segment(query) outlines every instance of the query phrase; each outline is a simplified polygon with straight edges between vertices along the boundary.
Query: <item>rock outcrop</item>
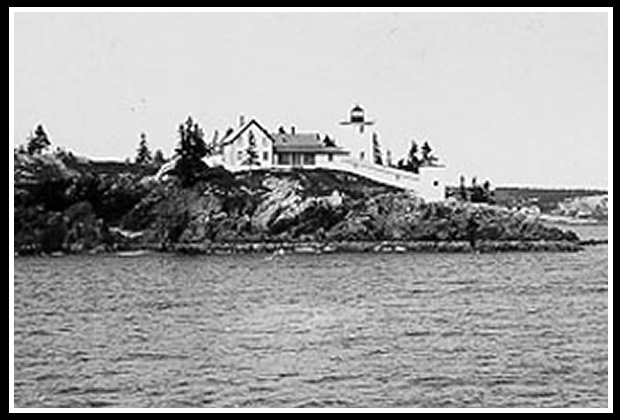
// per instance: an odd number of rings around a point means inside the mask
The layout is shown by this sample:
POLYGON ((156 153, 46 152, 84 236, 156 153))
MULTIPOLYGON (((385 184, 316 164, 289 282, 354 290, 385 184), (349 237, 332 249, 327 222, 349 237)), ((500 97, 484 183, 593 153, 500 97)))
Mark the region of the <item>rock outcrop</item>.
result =
MULTIPOLYGON (((89 171, 87 165, 77 165, 65 156, 16 156, 15 189, 15 247, 18 252, 77 252, 147 247, 170 250, 193 250, 224 249, 229 244, 248 244, 250 250, 259 249, 261 244, 297 244, 290 249, 305 248, 320 251, 358 249, 397 252, 427 247, 410 244, 434 244, 433 250, 471 250, 472 246, 495 243, 541 242, 546 241, 577 243, 579 238, 572 232, 546 226, 534 215, 496 206, 449 201, 427 204, 416 196, 340 172, 323 170, 282 172, 256 171, 233 175, 221 169, 211 169, 202 174, 201 181, 191 188, 181 188, 173 178, 164 181, 129 173, 100 174, 89 171)), ((502 249, 494 244, 491 249, 502 249)))
POLYGON ((595 196, 590 196, 582 197, 566 200, 558 204, 558 208, 552 212, 553 215, 576 218, 577 219, 594 219, 600 221, 607 221, 608 217, 608 195, 597 195, 595 196))
POLYGON ((124 215, 140 202, 150 187, 147 180, 140 176, 124 173, 113 175, 98 174, 83 169, 89 165, 86 160, 77 158, 67 152, 59 151, 31 155, 21 150, 14 153, 14 216, 15 230, 14 245, 18 253, 103 251, 111 249, 115 243, 127 243, 121 238, 116 238, 109 228, 119 223, 124 215))

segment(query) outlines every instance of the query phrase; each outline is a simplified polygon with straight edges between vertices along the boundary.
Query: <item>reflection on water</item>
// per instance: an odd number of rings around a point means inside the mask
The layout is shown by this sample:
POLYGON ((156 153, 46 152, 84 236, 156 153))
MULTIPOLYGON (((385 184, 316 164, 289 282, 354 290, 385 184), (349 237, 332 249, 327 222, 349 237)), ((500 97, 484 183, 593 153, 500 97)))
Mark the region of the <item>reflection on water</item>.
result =
POLYGON ((607 406, 607 247, 602 244, 574 254, 540 253, 280 256, 270 261, 263 256, 214 256, 188 257, 158 254, 127 259, 112 256, 49 258, 19 258, 15 260, 15 404, 19 407, 192 406, 379 407, 607 406))

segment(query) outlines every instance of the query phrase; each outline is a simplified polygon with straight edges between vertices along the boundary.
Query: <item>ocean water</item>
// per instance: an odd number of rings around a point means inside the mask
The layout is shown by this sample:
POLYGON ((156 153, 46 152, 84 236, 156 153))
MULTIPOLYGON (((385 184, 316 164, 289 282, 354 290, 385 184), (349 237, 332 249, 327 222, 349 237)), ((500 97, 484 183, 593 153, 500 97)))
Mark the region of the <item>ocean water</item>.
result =
MULTIPOLYGON (((608 403, 608 268, 607 245, 597 245, 578 253, 424 254, 385 254, 301 255, 191 256, 153 254, 130 258, 111 256, 70 256, 58 258, 16 258, 14 264, 14 395, 15 407, 606 407, 608 403)), ((607 227, 585 227, 586 237, 605 237, 607 227)))

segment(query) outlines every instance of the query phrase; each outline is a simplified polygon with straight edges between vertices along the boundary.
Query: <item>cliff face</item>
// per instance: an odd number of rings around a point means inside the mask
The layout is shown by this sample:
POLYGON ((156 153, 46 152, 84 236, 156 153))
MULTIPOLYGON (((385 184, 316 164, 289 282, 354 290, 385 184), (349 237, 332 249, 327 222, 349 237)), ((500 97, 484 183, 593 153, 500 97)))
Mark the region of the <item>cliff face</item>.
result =
POLYGON ((149 190, 149 181, 141 176, 128 173, 108 174, 99 174, 90 170, 91 165, 83 159, 78 159, 65 152, 51 152, 39 155, 31 155, 19 151, 14 153, 14 224, 15 232, 14 241, 16 251, 21 253, 62 251, 79 252, 84 250, 109 248, 120 239, 110 228, 120 222, 123 216, 135 206, 149 190))
POLYGON ((323 170, 288 172, 257 171, 233 175, 221 169, 212 169, 203 174, 203 180, 191 189, 182 189, 172 180, 164 182, 130 173, 103 174, 90 172, 87 165, 78 166, 65 156, 28 157, 16 155, 15 190, 15 247, 18 252, 108 250, 127 247, 146 246, 167 249, 179 244, 202 244, 236 242, 428 241, 528 241, 543 240, 578 241, 574 233, 543 226, 536 218, 499 207, 454 202, 424 203, 418 197, 344 173, 323 170))
POLYGON ((131 212, 125 219, 127 229, 146 229, 146 240, 164 243, 202 244, 211 242, 294 241, 306 242, 365 241, 537 241, 541 240, 578 241, 577 236, 572 232, 546 226, 530 215, 491 205, 455 202, 425 203, 417 197, 361 180, 351 179, 345 174, 327 171, 309 171, 286 173, 257 172, 237 176, 226 185, 206 182, 190 190, 181 190, 169 184, 154 190, 134 210, 147 216, 134 217, 131 212), (127 222, 133 219, 150 222, 145 225, 133 225, 127 222))

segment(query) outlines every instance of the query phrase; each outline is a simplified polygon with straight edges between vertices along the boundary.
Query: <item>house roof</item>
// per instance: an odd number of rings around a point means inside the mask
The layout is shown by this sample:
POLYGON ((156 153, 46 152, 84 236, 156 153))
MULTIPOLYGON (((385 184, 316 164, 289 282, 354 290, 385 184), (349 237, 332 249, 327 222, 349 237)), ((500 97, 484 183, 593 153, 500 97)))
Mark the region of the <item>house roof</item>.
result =
POLYGON ((252 126, 254 126, 258 129, 268 138, 272 141, 275 141, 273 135, 266 130, 261 124, 254 119, 252 119, 246 123, 240 127, 239 127, 226 137, 221 140, 220 146, 225 146, 229 145, 233 143, 247 130, 252 126))
POLYGON ((219 144, 220 147, 229 145, 233 143, 245 132, 251 127, 254 126, 273 142, 275 153, 298 152, 298 153, 349 154, 349 151, 337 146, 330 146, 326 145, 318 133, 269 133, 256 119, 252 119, 231 133, 223 138, 219 144))
POLYGON ((344 154, 348 154, 349 152, 342 148, 335 146, 326 146, 318 133, 273 133, 272 136, 274 140, 274 151, 277 153, 293 152, 308 153, 321 153, 344 154))
POLYGON ((343 148, 335 147, 323 147, 319 146, 315 147, 309 147, 287 146, 278 146, 274 148, 274 153, 303 153, 326 154, 334 154, 347 155, 351 153, 343 148))
POLYGON ((287 146, 308 147, 313 147, 322 146, 322 142, 318 133, 298 133, 294 134, 290 133, 274 133, 272 135, 275 141, 274 144, 276 146, 287 146))

